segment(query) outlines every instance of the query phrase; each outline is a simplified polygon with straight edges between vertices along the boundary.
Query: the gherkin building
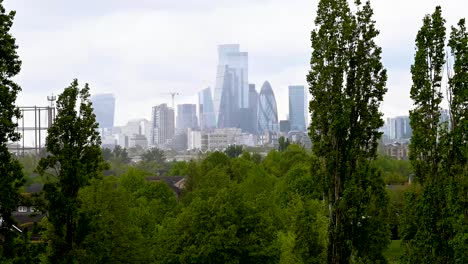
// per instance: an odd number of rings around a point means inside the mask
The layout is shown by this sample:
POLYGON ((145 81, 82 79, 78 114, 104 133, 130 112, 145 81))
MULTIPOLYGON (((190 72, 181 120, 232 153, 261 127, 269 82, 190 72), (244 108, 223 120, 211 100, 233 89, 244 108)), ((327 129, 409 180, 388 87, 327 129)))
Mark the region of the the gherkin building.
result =
POLYGON ((268 132, 278 132, 278 120, 277 107, 275 97, 273 91, 269 82, 265 81, 261 89, 259 97, 258 112, 258 128, 259 133, 268 132))

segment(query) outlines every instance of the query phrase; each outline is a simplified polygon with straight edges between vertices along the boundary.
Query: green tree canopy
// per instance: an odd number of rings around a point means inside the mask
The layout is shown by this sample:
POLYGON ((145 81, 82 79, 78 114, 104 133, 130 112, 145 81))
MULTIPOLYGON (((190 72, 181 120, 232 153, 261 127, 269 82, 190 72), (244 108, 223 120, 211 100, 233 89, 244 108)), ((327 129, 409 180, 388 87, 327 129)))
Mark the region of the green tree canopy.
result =
POLYGON ((103 170, 107 167, 102 156, 100 145, 101 141, 96 120, 90 100, 90 87, 86 84, 80 89, 76 78, 58 97, 56 106, 57 114, 53 124, 49 127, 46 142, 47 156, 40 160, 37 170, 50 180, 43 186, 47 205, 48 218, 53 227, 50 235, 49 260, 53 263, 70 263, 74 259, 73 250, 80 239, 77 235, 78 218, 77 214, 80 207, 78 200, 78 194, 80 189, 88 185, 91 179, 101 177, 103 170))
POLYGON ((311 34, 312 46, 311 71, 307 77, 312 97, 310 104, 311 117, 310 134, 313 144, 313 151, 319 162, 321 170, 318 174, 326 200, 329 206, 329 228, 328 263, 348 263, 352 259, 367 262, 376 262, 383 261, 382 252, 389 242, 385 232, 386 226, 383 221, 385 214, 386 201, 383 182, 377 172, 372 168, 371 161, 376 158, 377 145, 382 132, 377 131, 383 124, 382 113, 378 110, 386 92, 386 71, 381 62, 381 48, 374 42, 379 33, 372 18, 373 12, 369 2, 355 1, 357 11, 351 12, 347 0, 320 0, 315 23, 317 27, 311 34), (381 236, 376 240, 367 240, 362 238, 375 238, 381 236))
POLYGON ((0 230, 0 236, 4 238, 0 242, 0 256, 7 258, 12 257, 14 248, 13 242, 14 234, 11 227, 14 223, 11 212, 16 210, 19 200, 19 189, 24 183, 23 173, 19 163, 10 153, 8 149, 8 144, 18 142, 21 136, 15 131, 17 125, 16 120, 20 118, 21 114, 16 105, 16 101, 18 94, 21 90, 20 86, 11 79, 20 72, 21 66, 21 62, 17 53, 16 39, 10 33, 15 15, 14 11, 7 12, 0 0, 0 96, 0 197, 0 217, 1 221, 0 230))
POLYGON ((141 156, 143 162, 155 162, 158 164, 163 164, 166 160, 165 156, 164 151, 158 148, 155 147, 148 150, 141 156))

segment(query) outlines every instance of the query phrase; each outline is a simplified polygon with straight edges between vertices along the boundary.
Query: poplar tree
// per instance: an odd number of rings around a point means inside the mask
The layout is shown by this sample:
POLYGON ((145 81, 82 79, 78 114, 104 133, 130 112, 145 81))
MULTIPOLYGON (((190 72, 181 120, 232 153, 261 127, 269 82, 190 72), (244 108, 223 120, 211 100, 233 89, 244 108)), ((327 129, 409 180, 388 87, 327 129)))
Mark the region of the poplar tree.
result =
POLYGON ((454 237, 450 242, 454 255, 451 261, 454 263, 464 263, 468 262, 468 34, 465 23, 465 19, 461 19, 458 23, 457 27, 452 27, 450 38, 448 44, 453 60, 453 75, 449 76, 449 92, 448 90, 451 120, 450 132, 448 137, 448 141, 446 145, 448 152, 444 161, 445 164, 444 169, 450 182, 449 184, 448 197, 449 211, 454 215, 451 215, 454 232, 454 237))
POLYGON ((329 211, 329 228, 328 263, 350 263, 350 261, 380 263, 386 262, 382 254, 389 241, 389 230, 385 220, 388 200, 380 173, 370 163, 376 158, 378 141, 382 134, 377 130, 383 125, 382 114, 378 111, 386 90, 386 71, 381 62, 381 48, 373 41, 379 33, 372 18, 373 11, 368 1, 363 6, 360 1, 355 1, 357 8, 355 15, 351 12, 346 0, 320 0, 315 23, 317 27, 311 34, 313 52, 311 60, 311 71, 307 77, 312 97, 310 104, 311 118, 310 134, 313 144, 313 151, 320 161, 323 192, 329 211))
POLYGON ((21 62, 17 53, 17 47, 15 39, 10 32, 15 14, 14 11, 7 12, 3 6, 2 1, 0 0, 0 261, 2 256, 7 258, 12 257, 14 231, 11 230, 14 223, 12 216, 12 212, 16 210, 19 200, 19 189, 24 183, 23 173, 20 164, 11 154, 8 149, 8 144, 18 142, 21 136, 15 130, 18 124, 14 122, 22 116, 15 104, 18 94, 21 90, 20 86, 11 79, 20 72, 21 66, 21 62))
POLYGON ((446 152, 444 137, 448 132, 447 125, 441 125, 440 121, 442 96, 442 83, 445 64, 445 44, 446 34, 445 23, 440 6, 437 6, 433 14, 424 16, 423 24, 416 37, 416 50, 414 62, 411 69, 413 83, 410 93, 411 98, 414 102, 414 107, 410 112, 410 120, 413 133, 410 145, 410 159, 416 179, 422 186, 422 192, 418 195, 409 197, 406 214, 413 213, 414 217, 410 223, 403 223, 403 236, 406 246, 405 262, 412 263, 451 263, 453 254, 449 242, 453 235, 453 231, 448 210, 446 187, 449 182, 445 171, 441 169, 443 158, 446 152))
POLYGON ((44 196, 47 201, 48 220, 52 225, 52 232, 49 233, 48 238, 50 243, 48 256, 51 263, 73 263, 74 251, 85 236, 77 236, 79 222, 78 211, 80 207, 78 200, 78 191, 89 183, 91 179, 101 177, 103 171, 106 167, 100 147, 101 141, 95 116, 90 99, 90 87, 86 83, 84 87, 80 89, 76 79, 58 97, 56 106, 57 110, 57 115, 52 126, 48 130, 46 145, 48 153, 46 157, 41 159, 38 166, 38 171, 50 180, 44 185, 44 196))
POLYGON ((438 148, 439 128, 439 122, 441 109, 440 104, 442 100, 441 85, 442 87, 442 77, 445 61, 445 21, 442 17, 440 5, 431 16, 427 15, 424 17, 423 24, 416 37, 416 51, 414 63, 411 67, 412 78, 413 82, 410 93, 410 97, 414 102, 414 109, 410 111, 410 120, 413 133, 410 146, 410 158, 414 171, 416 177, 420 183, 424 185, 427 181, 431 182, 437 180, 438 164, 440 160, 440 152, 438 148))

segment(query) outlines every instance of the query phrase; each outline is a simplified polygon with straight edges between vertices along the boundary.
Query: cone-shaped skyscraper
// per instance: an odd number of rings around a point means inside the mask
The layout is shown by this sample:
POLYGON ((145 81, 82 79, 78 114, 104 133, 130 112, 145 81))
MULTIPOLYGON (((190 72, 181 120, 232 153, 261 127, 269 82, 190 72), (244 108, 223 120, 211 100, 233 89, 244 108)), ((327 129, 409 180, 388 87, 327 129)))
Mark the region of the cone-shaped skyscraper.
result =
POLYGON ((278 132, 278 120, 277 107, 275 97, 273 91, 269 82, 265 81, 261 89, 259 97, 258 114, 258 123, 259 133, 267 132, 278 132))

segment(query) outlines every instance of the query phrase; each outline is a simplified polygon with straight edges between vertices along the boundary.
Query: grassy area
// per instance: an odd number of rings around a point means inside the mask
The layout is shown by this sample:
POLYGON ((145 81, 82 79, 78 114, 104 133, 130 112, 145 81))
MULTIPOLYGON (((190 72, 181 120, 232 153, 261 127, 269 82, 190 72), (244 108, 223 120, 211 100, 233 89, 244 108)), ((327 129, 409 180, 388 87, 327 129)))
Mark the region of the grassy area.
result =
POLYGON ((400 259, 403 254, 402 240, 392 240, 390 245, 386 252, 384 254, 387 259, 389 264, 393 264, 400 263, 400 259))

